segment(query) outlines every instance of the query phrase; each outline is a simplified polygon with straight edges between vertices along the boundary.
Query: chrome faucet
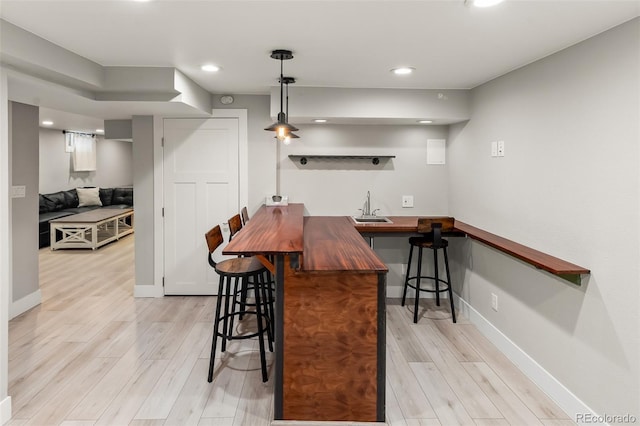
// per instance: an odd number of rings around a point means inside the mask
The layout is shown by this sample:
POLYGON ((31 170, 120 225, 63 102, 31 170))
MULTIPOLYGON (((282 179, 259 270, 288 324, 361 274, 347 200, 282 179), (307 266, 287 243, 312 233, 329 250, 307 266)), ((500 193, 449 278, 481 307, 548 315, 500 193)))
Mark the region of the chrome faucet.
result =
POLYGON ((364 206, 363 212, 363 216, 368 216, 371 214, 370 207, 370 191, 367 191, 367 197, 364 206))
POLYGON ((367 191, 366 201, 365 202, 362 209, 358 209, 362 212, 362 216, 365 217, 375 216, 377 211, 381 210, 379 209, 374 209, 372 212, 371 210, 370 191, 367 191))

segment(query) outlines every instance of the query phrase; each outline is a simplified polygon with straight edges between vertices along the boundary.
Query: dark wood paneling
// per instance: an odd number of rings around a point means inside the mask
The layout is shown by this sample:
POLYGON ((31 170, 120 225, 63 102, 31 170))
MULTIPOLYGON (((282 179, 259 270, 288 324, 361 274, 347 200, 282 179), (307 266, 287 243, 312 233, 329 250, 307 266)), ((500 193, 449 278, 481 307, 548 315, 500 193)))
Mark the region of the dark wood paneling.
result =
POLYGON ((283 418, 301 420, 325 420, 376 421, 378 410, 377 404, 378 362, 378 274, 323 273, 319 274, 295 273, 286 275, 284 293, 283 418))
POLYGON ((303 218, 304 206, 300 204, 291 204, 287 206, 268 207, 262 206, 251 220, 235 235, 233 239, 223 250, 223 254, 233 254, 238 255, 303 253, 303 218))
POLYGON ((375 271, 384 272, 388 270, 386 266, 372 250, 362 237, 355 229, 347 217, 325 217, 315 216, 304 218, 304 250, 303 271, 375 271))

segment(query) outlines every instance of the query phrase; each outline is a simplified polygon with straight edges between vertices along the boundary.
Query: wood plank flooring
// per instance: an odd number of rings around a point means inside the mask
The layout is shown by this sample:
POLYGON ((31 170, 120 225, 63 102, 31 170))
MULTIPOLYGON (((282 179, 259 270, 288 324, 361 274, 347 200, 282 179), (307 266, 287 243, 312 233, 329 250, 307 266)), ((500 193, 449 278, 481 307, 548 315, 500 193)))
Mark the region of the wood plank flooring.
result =
MULTIPOLYGON (((235 426, 270 426, 273 409, 273 380, 262 384, 256 340, 235 341, 230 344, 226 353, 217 353, 214 383, 206 382, 215 297, 167 297, 155 299, 135 299, 132 294, 134 279, 133 251, 134 235, 95 250, 40 250, 40 276, 42 304, 12 320, 9 325, 9 390, 13 403, 13 417, 8 425, 120 426, 198 425, 235 426)), ((421 320, 414 326, 411 311, 390 299, 387 320, 387 424, 395 426, 460 425, 527 425, 574 424, 560 409, 493 346, 463 317, 454 325, 446 307, 437 307, 429 300, 421 301, 421 320)), ((269 358, 270 370, 274 359, 269 358)))

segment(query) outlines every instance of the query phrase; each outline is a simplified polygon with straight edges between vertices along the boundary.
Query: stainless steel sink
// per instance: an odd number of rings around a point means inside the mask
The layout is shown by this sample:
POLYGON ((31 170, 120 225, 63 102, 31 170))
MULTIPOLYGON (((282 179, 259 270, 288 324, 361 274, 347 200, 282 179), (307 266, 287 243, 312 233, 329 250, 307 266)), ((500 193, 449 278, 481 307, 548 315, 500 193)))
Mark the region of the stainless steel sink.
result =
POLYGON ((381 216, 352 216, 353 220, 357 223, 392 223, 392 221, 385 217, 381 216))

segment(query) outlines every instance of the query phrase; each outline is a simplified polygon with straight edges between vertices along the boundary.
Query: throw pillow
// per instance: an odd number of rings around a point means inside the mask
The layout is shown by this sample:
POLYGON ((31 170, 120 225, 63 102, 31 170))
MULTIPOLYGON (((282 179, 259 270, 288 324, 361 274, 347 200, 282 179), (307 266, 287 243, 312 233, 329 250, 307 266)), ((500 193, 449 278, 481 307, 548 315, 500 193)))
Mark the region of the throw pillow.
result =
POLYGON ((78 207, 93 206, 103 206, 99 196, 99 188, 76 188, 77 193, 79 201, 78 207))

